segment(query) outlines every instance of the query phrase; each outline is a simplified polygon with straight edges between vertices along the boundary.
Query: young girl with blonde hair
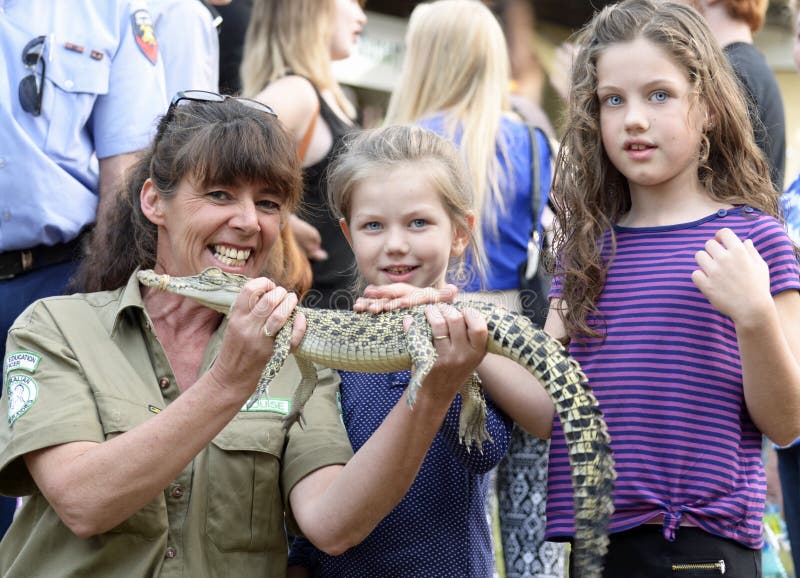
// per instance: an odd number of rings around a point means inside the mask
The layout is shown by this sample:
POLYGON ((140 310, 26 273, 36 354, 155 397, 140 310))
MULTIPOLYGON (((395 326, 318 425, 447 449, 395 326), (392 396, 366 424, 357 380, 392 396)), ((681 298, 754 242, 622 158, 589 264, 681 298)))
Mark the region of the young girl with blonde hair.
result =
POLYGON ((348 307, 353 303, 348 290, 354 278, 353 255, 326 205, 325 172, 343 135, 356 128, 354 107, 347 99, 332 73, 331 62, 349 57, 366 20, 361 2, 354 0, 255 0, 246 37, 241 72, 244 95, 265 102, 273 107, 296 141, 304 172, 304 192, 300 217, 293 215, 290 222, 294 235, 311 262, 313 277, 312 289, 306 297, 305 305, 325 307, 348 307))
MULTIPOLYGON (((408 495, 362 544, 338 556, 329 556, 296 543, 289 559, 312 570, 317 577, 371 576, 402 576, 407 578, 491 576, 494 564, 485 507, 488 484, 487 472, 498 463, 508 448, 512 422, 507 416, 544 425, 548 429, 536 433, 548 436, 553 407, 545 392, 520 366, 502 357, 477 351, 477 337, 487 330, 483 317, 468 308, 461 314, 452 305, 429 306, 441 319, 430 316, 437 353, 472 359, 487 394, 487 427, 491 440, 483 443, 481 452, 471 442, 459 443, 460 400, 454 403, 408 495)), ((419 127, 404 125, 368 131, 347 142, 328 177, 332 205, 353 248, 360 273, 371 286, 395 286, 399 283, 422 288, 444 289, 448 273, 459 266, 469 245, 474 246, 471 184, 456 148, 446 139, 419 127)), ((381 424, 394 402, 402 396, 411 375, 407 371, 388 374, 369 374, 341 371, 341 402, 344 422, 354 449, 360 447, 381 424)))
MULTIPOLYGON (((531 294, 520 295, 520 269, 525 267, 533 234, 542 235, 542 212, 547 213, 551 158, 546 135, 540 129, 533 132, 510 113, 508 91, 510 84, 510 66, 506 40, 499 22, 484 4, 476 0, 441 0, 416 6, 410 18, 406 41, 407 50, 402 72, 388 108, 386 123, 416 122, 456 142, 467 165, 475 189, 474 211, 481 226, 475 229, 476 245, 487 254, 485 279, 480 276, 468 254, 467 275, 459 281, 465 291, 482 294, 470 296, 496 302, 518 312, 523 298, 532 305, 534 323, 542 324, 547 312, 546 296, 538 300, 531 294), (538 164, 541 178, 533 184, 532 166, 538 164), (532 199, 537 207, 538 219, 533 218, 532 199)), ((517 427, 513 435, 511 449, 497 471, 500 529, 508 578, 534 573, 543 576, 560 576, 564 569, 564 550, 562 546, 543 542, 547 442, 532 437, 517 427)))
MULTIPOLYGON (((793 247, 783 228, 766 160, 754 140, 747 107, 730 66, 700 14, 685 4, 646 0, 628 0, 605 8, 583 29, 573 72, 568 121, 555 172, 554 197, 557 204, 556 273, 546 331, 569 343, 569 350, 587 374, 608 425, 617 472, 609 551, 604 575, 656 578, 689 574, 759 577, 766 484, 761 456, 762 433, 778 443, 788 443, 800 435, 800 279, 793 247)), ((570 540, 573 532, 572 498, 564 433, 556 420, 551 441, 547 510, 547 534, 550 539, 570 540)))

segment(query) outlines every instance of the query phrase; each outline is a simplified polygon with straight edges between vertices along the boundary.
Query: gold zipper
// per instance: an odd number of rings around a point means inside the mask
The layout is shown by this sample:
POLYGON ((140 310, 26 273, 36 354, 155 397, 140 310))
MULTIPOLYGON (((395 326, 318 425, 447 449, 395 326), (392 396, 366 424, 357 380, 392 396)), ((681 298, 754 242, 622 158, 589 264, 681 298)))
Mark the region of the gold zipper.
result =
POLYGON ((725 560, 720 560, 716 562, 702 563, 686 563, 672 564, 672 572, 693 571, 717 571, 722 575, 724 575, 726 571, 725 560))

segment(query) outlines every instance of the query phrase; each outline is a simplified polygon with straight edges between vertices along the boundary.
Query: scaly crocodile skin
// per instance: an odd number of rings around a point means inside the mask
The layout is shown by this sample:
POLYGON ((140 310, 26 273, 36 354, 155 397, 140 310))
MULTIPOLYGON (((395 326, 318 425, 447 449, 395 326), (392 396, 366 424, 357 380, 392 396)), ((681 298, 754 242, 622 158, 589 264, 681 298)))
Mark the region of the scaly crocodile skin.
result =
MULTIPOLYGON (((484 314, 489 331, 488 351, 510 358, 524 367, 542 383, 552 400, 563 425, 568 447, 574 491, 575 531, 572 562, 574 575, 583 578, 600 577, 608 542, 606 528, 613 509, 612 493, 615 476, 609 436, 598 405, 580 368, 559 343, 537 328, 525 317, 490 304, 457 302, 453 305, 459 309, 470 307, 484 314)), ((316 385, 313 362, 337 369, 367 372, 385 372, 412 369, 412 377, 408 389, 408 403, 413 406, 417 390, 436 359, 430 327, 420 306, 376 315, 355 312, 295 308, 307 317, 307 332, 294 354, 303 376, 295 392, 285 424, 287 428, 301 417, 303 407, 316 385), (415 320, 406 334, 403 328, 403 318, 410 315, 415 320)), ((193 277, 173 277, 141 270, 137 276, 142 284, 186 296, 224 313, 228 312, 247 278, 211 268, 193 277)), ((480 442, 488 438, 485 432, 485 408, 473 381, 463 388, 462 434, 466 443, 480 442)), ((251 403, 267 393, 269 384, 280 369, 289 353, 291 322, 276 335, 273 355, 264 370, 251 403)))

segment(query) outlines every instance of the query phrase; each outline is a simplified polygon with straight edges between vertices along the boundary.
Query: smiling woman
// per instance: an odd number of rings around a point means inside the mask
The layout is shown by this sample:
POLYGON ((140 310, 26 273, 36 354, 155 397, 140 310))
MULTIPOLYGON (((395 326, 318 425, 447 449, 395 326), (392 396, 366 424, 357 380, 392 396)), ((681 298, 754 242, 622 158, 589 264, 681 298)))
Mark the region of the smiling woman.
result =
POLYGON ((107 239, 94 238, 94 249, 79 272, 77 286, 86 291, 107 290, 125 284, 135 267, 160 268, 166 259, 171 266, 176 259, 191 260, 195 272, 207 266, 238 266, 237 270, 249 276, 258 276, 267 273, 278 283, 301 293, 308 288, 310 275, 298 253, 289 229, 281 225, 300 200, 301 186, 293 145, 274 114, 253 107, 247 99, 198 103, 176 97, 160 123, 154 144, 133 169, 126 186, 124 206, 132 209, 113 211, 113 236, 107 239), (191 257, 187 246, 177 251, 179 244, 198 244, 191 257), (216 224, 203 221, 202 214, 215 214, 216 224), (229 221, 231 232, 224 233, 216 230, 229 221), (246 263, 224 262, 219 259, 245 259, 246 263), (175 219, 170 228, 166 228, 170 212, 175 219), (180 222, 185 229, 178 233, 175 229, 180 222), (196 231, 197 226, 212 230, 196 231))

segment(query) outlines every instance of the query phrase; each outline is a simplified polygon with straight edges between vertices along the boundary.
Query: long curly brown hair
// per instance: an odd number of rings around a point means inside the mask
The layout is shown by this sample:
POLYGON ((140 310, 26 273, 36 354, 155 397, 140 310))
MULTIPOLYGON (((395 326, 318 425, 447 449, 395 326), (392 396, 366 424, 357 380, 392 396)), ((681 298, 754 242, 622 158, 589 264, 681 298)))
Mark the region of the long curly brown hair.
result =
MULTIPOLYGON (((283 208, 287 217, 299 202, 302 190, 301 171, 292 139, 277 118, 230 98, 222 102, 190 102, 173 108, 160 121, 155 139, 128 172, 121 190, 115 195, 108 213, 109 221, 95 231, 88 252, 72 282, 73 289, 87 292, 109 290, 124 286, 136 268, 154 268, 156 261, 157 227, 145 217, 140 204, 140 192, 146 179, 150 178, 162 198, 173 198, 182 179, 190 177, 203 186, 261 183, 284 198, 283 208)), ((289 226, 284 226, 270 253, 266 274, 280 284, 301 294, 310 287, 311 276, 310 266, 294 240, 289 226)))
POLYGON ((611 235, 612 257, 616 246, 613 223, 632 208, 627 180, 611 163, 602 145, 596 66, 599 55, 610 46, 643 38, 664 50, 685 71, 699 101, 706 107, 713 122, 706 130, 700 148, 698 178, 713 200, 736 205, 747 205, 780 219, 779 199, 770 181, 768 164, 754 140, 747 104, 728 62, 701 16, 692 8, 684 4, 647 0, 626 0, 604 8, 579 33, 577 41, 581 48, 574 62, 566 125, 554 172, 553 195, 557 216, 553 272, 563 280, 561 316, 569 339, 579 335, 602 337, 601 333, 586 320, 598 314, 597 303, 604 287, 609 264, 602 259, 602 238, 609 231, 611 235))

